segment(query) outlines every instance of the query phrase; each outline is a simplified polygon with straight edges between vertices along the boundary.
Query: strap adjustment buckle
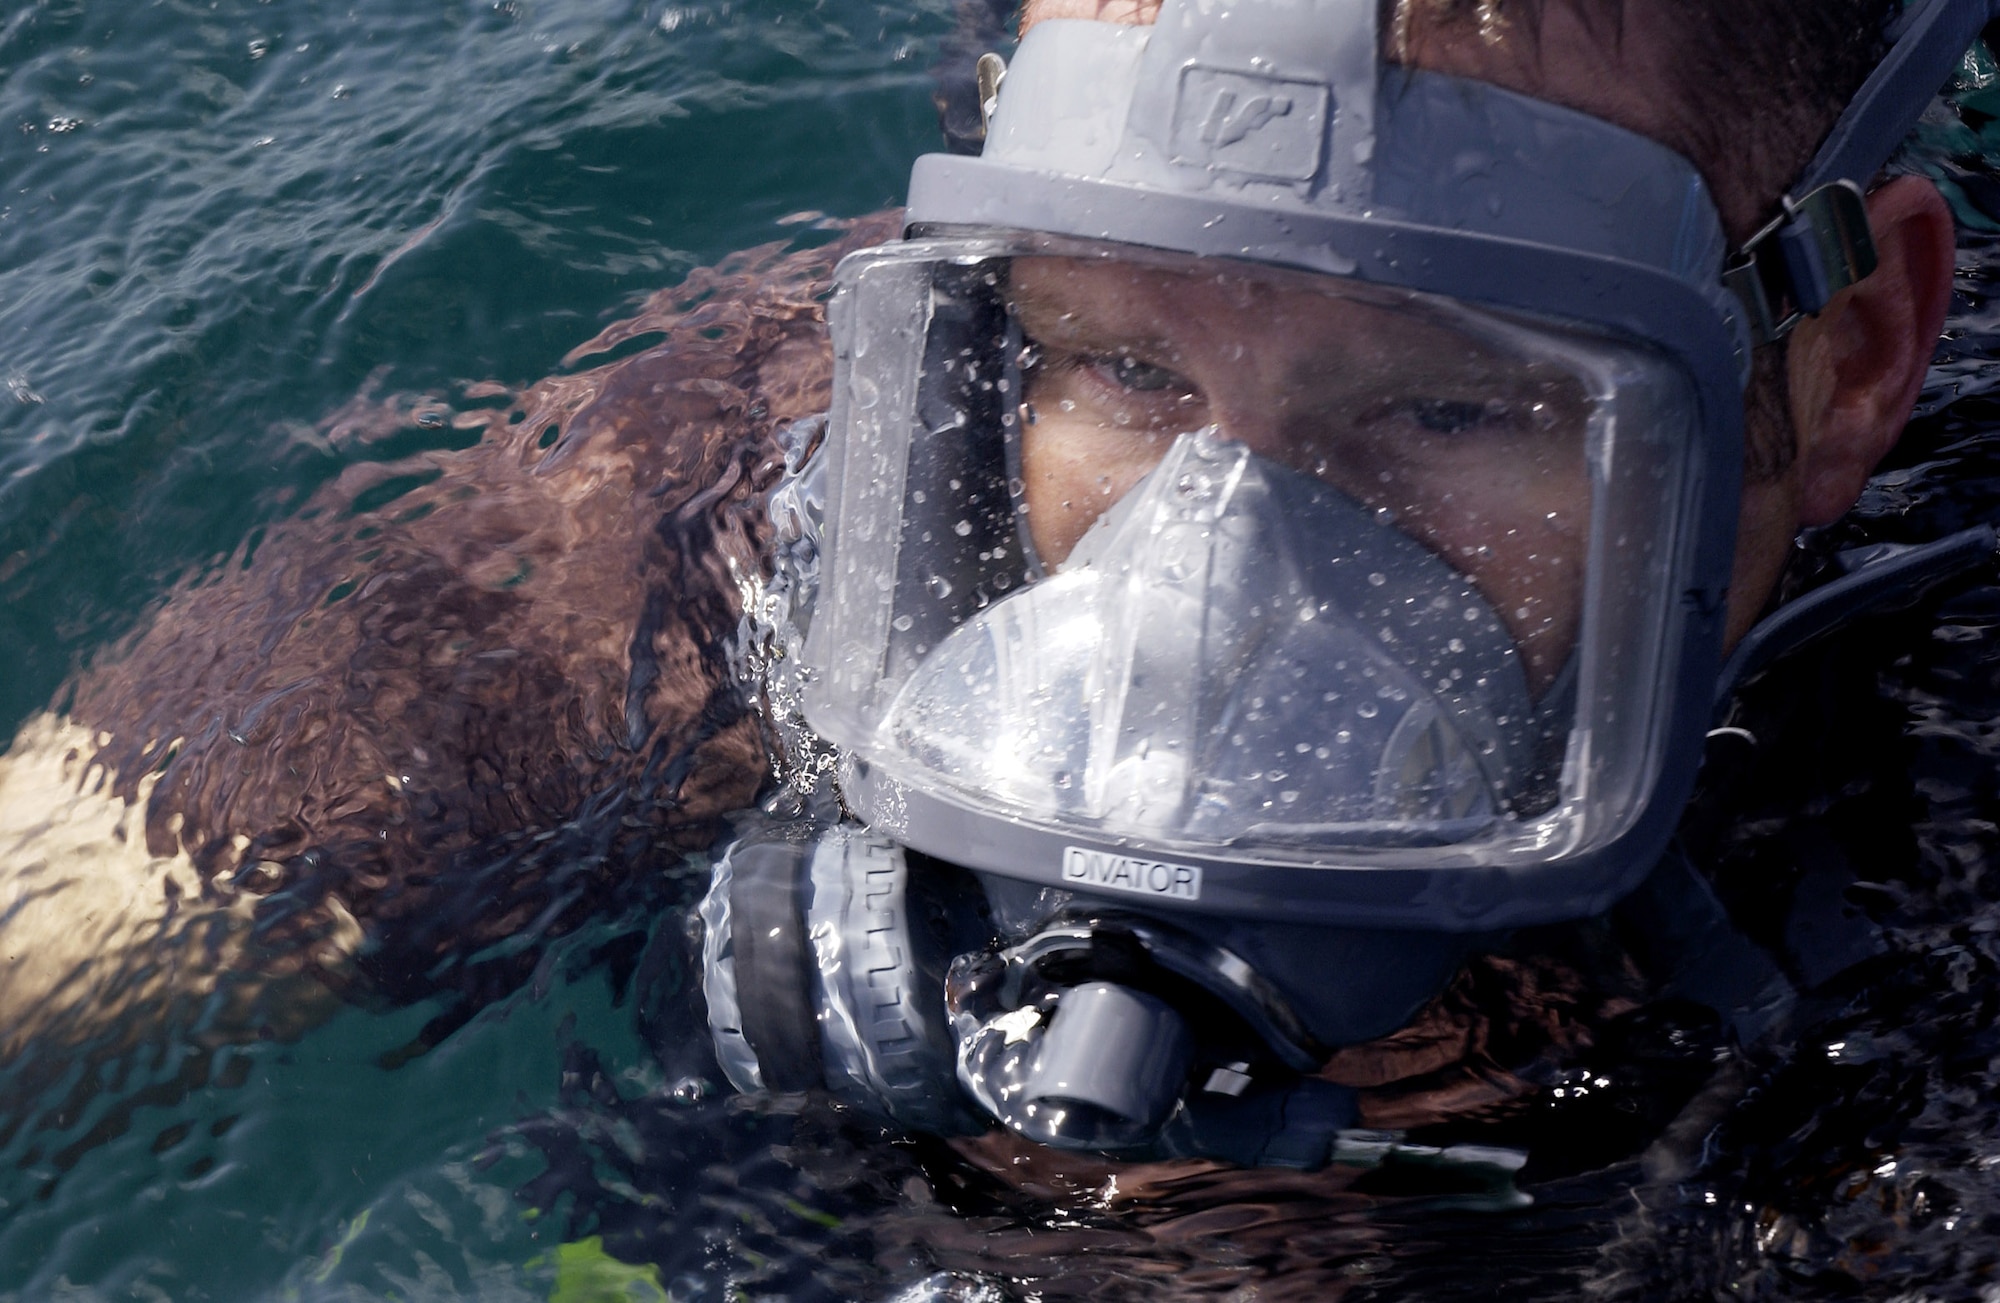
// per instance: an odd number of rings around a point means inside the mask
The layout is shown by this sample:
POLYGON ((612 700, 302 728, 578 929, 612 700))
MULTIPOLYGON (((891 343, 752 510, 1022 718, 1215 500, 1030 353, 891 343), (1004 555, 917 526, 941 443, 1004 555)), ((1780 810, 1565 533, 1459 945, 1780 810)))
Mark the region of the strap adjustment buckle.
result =
POLYGON ((1724 270, 1723 281, 1748 310, 1754 343, 1763 344, 1785 337, 1804 317, 1817 315, 1837 293, 1873 273, 1879 261, 1860 186, 1846 179, 1824 185, 1800 199, 1784 198, 1783 212, 1747 240, 1724 270))

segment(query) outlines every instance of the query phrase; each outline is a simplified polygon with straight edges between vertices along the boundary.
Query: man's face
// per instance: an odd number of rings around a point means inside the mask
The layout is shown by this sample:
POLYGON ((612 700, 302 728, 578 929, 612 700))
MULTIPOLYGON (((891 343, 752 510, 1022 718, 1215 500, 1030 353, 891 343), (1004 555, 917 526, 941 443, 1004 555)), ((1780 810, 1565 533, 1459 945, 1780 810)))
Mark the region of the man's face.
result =
POLYGON ((1022 467, 1031 533, 1044 562, 1059 565, 1089 526, 1160 460, 1175 437, 1211 424, 1265 458, 1320 479, 1422 542, 1473 581, 1510 628, 1537 693, 1558 673, 1574 647, 1581 614, 1581 572, 1591 504, 1585 441, 1590 402, 1576 376, 1507 337, 1506 329, 1422 306, 1223 265, 1185 268, 1040 256, 1015 260, 1008 293, 1026 342, 1022 467))

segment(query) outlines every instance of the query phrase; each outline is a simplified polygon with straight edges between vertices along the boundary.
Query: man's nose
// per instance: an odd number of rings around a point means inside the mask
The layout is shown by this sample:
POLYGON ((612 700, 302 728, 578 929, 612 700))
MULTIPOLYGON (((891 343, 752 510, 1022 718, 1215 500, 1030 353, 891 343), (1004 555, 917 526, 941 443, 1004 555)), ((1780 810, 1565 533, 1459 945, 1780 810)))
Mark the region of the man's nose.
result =
POLYGON ((1244 444, 1259 455, 1273 460, 1284 461, 1284 407, 1282 399, 1253 384, 1225 383, 1219 391, 1211 389, 1209 395, 1210 416, 1225 437, 1244 444))

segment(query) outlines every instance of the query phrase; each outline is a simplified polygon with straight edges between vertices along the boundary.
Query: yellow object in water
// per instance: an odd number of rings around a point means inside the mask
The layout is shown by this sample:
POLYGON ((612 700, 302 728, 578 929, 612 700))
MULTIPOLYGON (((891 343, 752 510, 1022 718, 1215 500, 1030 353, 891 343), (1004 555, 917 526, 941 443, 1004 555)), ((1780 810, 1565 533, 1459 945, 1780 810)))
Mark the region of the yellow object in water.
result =
POLYGON ((669 1303, 670 1296, 662 1284, 656 1265, 633 1266, 615 1259, 604 1251, 601 1237, 594 1236, 558 1246, 554 1253, 556 1280, 549 1303, 669 1303))

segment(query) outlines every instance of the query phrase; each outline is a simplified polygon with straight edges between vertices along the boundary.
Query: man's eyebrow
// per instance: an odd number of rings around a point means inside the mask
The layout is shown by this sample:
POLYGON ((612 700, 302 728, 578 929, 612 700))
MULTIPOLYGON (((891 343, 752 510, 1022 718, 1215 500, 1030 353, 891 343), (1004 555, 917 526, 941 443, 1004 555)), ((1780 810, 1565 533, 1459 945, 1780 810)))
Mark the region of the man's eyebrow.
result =
POLYGON ((1131 349, 1166 350, 1170 347, 1165 339, 1150 328, 1140 328, 1119 319, 1101 319, 1075 303, 1036 289, 1024 288, 1017 282, 1010 287, 1010 307, 1026 329, 1031 323, 1026 318, 1031 314, 1062 326, 1061 342, 1131 349))

